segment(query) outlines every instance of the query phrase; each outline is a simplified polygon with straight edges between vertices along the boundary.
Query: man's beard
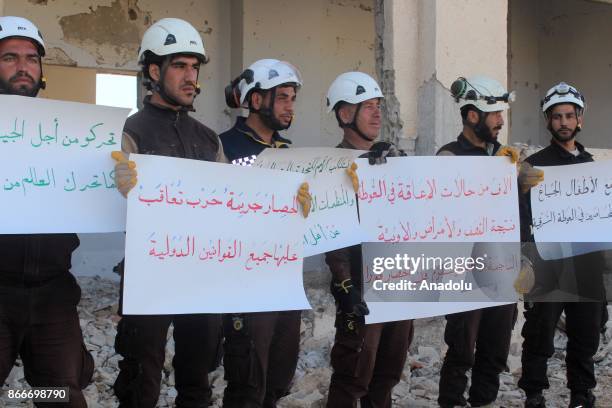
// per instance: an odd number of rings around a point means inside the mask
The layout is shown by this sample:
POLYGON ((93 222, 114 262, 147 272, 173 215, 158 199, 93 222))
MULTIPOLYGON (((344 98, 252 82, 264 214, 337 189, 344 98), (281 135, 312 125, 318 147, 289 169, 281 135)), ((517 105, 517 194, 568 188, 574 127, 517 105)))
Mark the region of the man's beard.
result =
POLYGON ((286 125, 281 122, 280 120, 275 117, 273 113, 269 112, 269 109, 265 109, 267 110, 262 113, 260 110, 260 115, 261 119, 265 126, 273 130, 278 131, 287 130, 291 125, 291 121, 286 125))
POLYGON ((25 96, 30 97, 34 97, 37 95, 40 88, 40 85, 34 81, 32 77, 28 75, 19 75, 17 74, 12 77, 7 81, 0 79, 0 93, 3 94, 25 96), (32 86, 30 87, 27 85, 20 85, 16 87, 10 83, 22 76, 32 79, 32 86))
MULTIPOLYGON (((481 140, 486 143, 491 143, 495 142, 497 138, 494 135, 491 129, 482 121, 473 127, 474 132, 477 137, 481 140)), ((496 130, 501 129, 501 127, 493 129, 496 130)))
POLYGON ((575 138, 575 137, 580 130, 578 126, 569 136, 565 136, 560 134, 556 131, 551 128, 553 127, 549 127, 549 130, 554 139, 558 141, 559 142, 567 142, 575 138))

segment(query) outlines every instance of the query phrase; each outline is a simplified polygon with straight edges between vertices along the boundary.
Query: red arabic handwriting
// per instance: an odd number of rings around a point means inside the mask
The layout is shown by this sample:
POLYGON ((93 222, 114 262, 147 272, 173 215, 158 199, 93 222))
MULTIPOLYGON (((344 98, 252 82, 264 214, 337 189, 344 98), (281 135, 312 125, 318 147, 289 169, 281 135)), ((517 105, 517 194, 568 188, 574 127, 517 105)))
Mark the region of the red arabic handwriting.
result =
POLYGON ((289 244, 276 243, 265 246, 258 245, 257 248, 252 248, 241 240, 236 239, 230 240, 208 240, 208 245, 199 245, 200 240, 193 235, 165 235, 161 240, 155 239, 155 233, 149 240, 151 247, 147 255, 161 260, 172 258, 195 258, 200 261, 206 261, 222 263, 230 261, 239 261, 247 271, 264 266, 272 266, 279 267, 290 262, 294 262, 300 259, 289 244))
POLYGON ((496 234, 504 234, 516 230, 516 224, 510 220, 505 219, 499 222, 486 216, 480 217, 476 220, 474 224, 466 228, 463 222, 444 216, 443 218, 432 216, 430 220, 424 224, 420 223, 420 227, 416 227, 414 222, 406 221, 405 222, 399 221, 398 225, 390 226, 378 225, 380 232, 377 239, 382 242, 399 242, 416 241, 444 239, 459 239, 465 237, 478 237, 496 234))
POLYGON ((137 199, 148 206, 160 204, 163 205, 172 205, 203 209, 216 206, 221 206, 231 211, 243 214, 260 212, 265 215, 272 213, 277 213, 298 215, 297 197, 293 196, 291 205, 278 205, 275 193, 260 200, 249 201, 241 198, 242 194, 237 194, 233 191, 227 191, 221 194, 216 194, 216 197, 210 197, 206 199, 198 197, 188 198, 183 190, 178 190, 173 193, 172 188, 165 185, 159 188, 159 195, 152 196, 147 197, 140 194, 137 199))
POLYGON ((493 178, 490 183, 485 184, 481 183, 473 182, 462 177, 455 178, 451 185, 445 185, 439 180, 435 178, 427 178, 419 180, 401 181, 393 181, 386 179, 373 179, 368 187, 362 179, 358 195, 359 201, 370 203, 375 200, 380 199, 384 199, 393 204, 397 201, 420 200, 447 199, 456 199, 473 196, 475 197, 490 196, 504 196, 512 193, 512 176, 508 175, 501 179, 493 178))

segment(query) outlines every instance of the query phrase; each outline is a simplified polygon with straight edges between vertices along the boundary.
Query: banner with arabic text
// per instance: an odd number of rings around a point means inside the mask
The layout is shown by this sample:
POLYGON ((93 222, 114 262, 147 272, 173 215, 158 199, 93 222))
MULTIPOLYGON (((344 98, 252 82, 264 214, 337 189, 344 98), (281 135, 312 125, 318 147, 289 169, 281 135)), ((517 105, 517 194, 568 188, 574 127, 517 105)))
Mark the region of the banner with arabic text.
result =
POLYGON ((358 159, 360 184, 358 196, 361 221, 365 242, 520 242, 520 224, 518 204, 516 167, 505 157, 431 157, 421 156, 389 158, 385 165, 369 166, 366 159, 358 159))
POLYGON ((302 173, 308 182, 313 200, 310 214, 306 221, 306 228, 303 234, 304 256, 310 256, 361 243, 361 230, 359 224, 357 208, 357 202, 350 178, 345 171, 363 151, 347 149, 329 148, 291 148, 289 149, 266 149, 258 156, 254 166, 264 168, 302 173))
POLYGON ((558 259, 600 250, 612 249, 612 159, 589 163, 585 163, 568 166, 554 166, 540 167, 544 172, 545 180, 531 190, 532 227, 539 254, 545 259, 558 259))
POLYGON ((123 126, 130 109, 117 108, 18 96, 0 95, 0 181, 2 185, 0 192, 0 234, 36 233, 105 232, 123 231, 125 227, 125 199, 116 191, 114 177, 114 163, 110 156, 111 151, 121 149, 121 138, 123 126))
POLYGON ((136 163, 139 177, 138 184, 128 195, 128 206, 123 304, 123 312, 127 314, 165 314, 250 312, 310 309, 303 289, 302 272, 302 238, 305 222, 297 202, 296 193, 303 179, 302 174, 252 168, 248 171, 233 165, 147 155, 129 155, 136 163))
POLYGON ((412 157, 388 158, 386 164, 369 166, 365 160, 359 160, 360 189, 358 194, 361 222, 364 233, 363 254, 364 296, 371 309, 365 321, 371 323, 427 317, 459 312, 514 302, 518 298, 512 284, 518 274, 520 259, 518 244, 520 237, 516 168, 506 157, 412 157))

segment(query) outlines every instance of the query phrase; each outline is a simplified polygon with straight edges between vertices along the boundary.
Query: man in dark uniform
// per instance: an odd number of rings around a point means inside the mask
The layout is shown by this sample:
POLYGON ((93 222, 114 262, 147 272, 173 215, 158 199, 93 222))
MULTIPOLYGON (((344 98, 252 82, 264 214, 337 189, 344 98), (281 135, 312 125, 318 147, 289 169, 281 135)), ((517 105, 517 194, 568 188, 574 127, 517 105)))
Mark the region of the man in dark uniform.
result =
MULTIPOLYGON (((297 366, 299 348, 301 311, 275 311, 271 312, 228 314, 223 316, 224 338, 224 364, 227 386, 224 393, 223 404, 224 408, 276 408, 277 401, 287 394, 297 366)), ((273 59, 262 59, 252 64, 226 88, 226 100, 229 107, 236 108, 242 107, 250 109, 248 118, 238 117, 234 126, 220 135, 227 157, 233 164, 250 166, 265 148, 287 148, 291 142, 279 135, 279 131, 289 128, 293 120, 296 95, 302 83, 299 71, 289 63, 273 59)))
MULTIPOLYGON (((605 262, 602 252, 590 253, 563 259, 547 261, 542 260, 536 252, 532 251, 532 259, 535 271, 535 287, 532 294, 556 279, 556 275, 568 270, 575 278, 577 295, 587 301, 573 302, 525 302, 525 323, 521 332, 524 338, 522 354, 522 374, 518 384, 527 394, 526 408, 545 408, 545 400, 541 391, 549 387, 547 375, 547 362, 554 352, 554 334, 560 315, 564 311, 566 316, 567 352, 566 356, 567 374, 567 386, 571 392, 569 408, 591 408, 595 406, 595 398, 591 391, 596 385, 593 357, 598 350, 605 296, 603 281, 605 262)), ((542 102, 542 110, 552 139, 549 146, 530 156, 525 161, 534 166, 548 166, 569 165, 594 161, 592 157, 575 138, 582 126, 585 105, 584 98, 574 87, 562 82, 549 90, 542 102)), ((527 192, 522 198, 521 221, 523 240, 533 242, 529 186, 527 192)))
MULTIPOLYGON (((336 302, 336 333, 331 355, 332 374, 327 404, 328 408, 345 407, 356 407, 359 400, 362 407, 391 408, 393 388, 400 380, 413 334, 412 320, 408 320, 365 325, 364 316, 370 312, 362 298, 362 259, 361 244, 326 253, 326 261, 332 274, 331 290, 336 302)), ((328 113, 334 111, 339 125, 343 130, 343 141, 336 147, 349 149, 370 150, 379 134, 382 121, 379 101, 384 97, 377 82, 367 74, 359 72, 347 72, 338 76, 328 89, 327 100, 328 113)))
MULTIPOLYGON (((198 76, 201 65, 207 62, 202 40, 196 29, 183 19, 165 18, 152 25, 144 34, 139 54, 139 58, 145 83, 152 94, 144 99, 144 109, 129 118, 125 124, 122 145, 123 152, 167 156, 217 162, 226 162, 221 143, 215 132, 189 116, 194 99, 199 92, 198 76)), ((165 358, 165 348, 168 328, 172 322, 174 327, 175 355, 173 361, 177 393, 176 407, 207 408, 212 394, 207 374, 218 366, 221 337, 221 320, 219 314, 186 314, 181 315, 124 315, 119 323, 115 345, 115 349, 124 358, 119 363, 120 372, 114 384, 114 389, 122 407, 154 408, 159 398, 161 375, 165 358)), ((116 166, 116 177, 118 189, 125 197, 136 182, 136 171, 134 162, 128 161, 122 152, 113 152, 113 156, 119 162, 116 166)))
MULTIPOLYGON (((93 358, 85 348, 76 307, 82 294, 74 276, 70 273, 72 252, 80 245, 76 234, 39 234, 17 235, 0 235, 0 257, 2 261, 0 268, 0 385, 7 378, 18 356, 23 360, 26 381, 33 387, 68 387, 69 402, 57 404, 64 407, 87 407, 82 391, 89 383, 93 373, 93 358)), ((44 42, 38 29, 30 21, 19 17, 5 16, 0 18, 0 94, 34 97, 45 84, 42 74, 41 58, 45 55, 44 42)))
MULTIPOLYGON (((444 338, 448 348, 440 373, 439 394, 438 402, 442 408, 461 407, 468 405, 464 395, 467 384, 467 371, 472 369, 472 380, 469 392, 469 402, 472 407, 488 406, 496 400, 499 387, 499 375, 505 368, 509 350, 511 335, 516 318, 517 311, 516 304, 508 304, 447 315, 444 338)), ((504 124, 503 111, 507 109, 511 96, 498 81, 484 76, 476 76, 468 79, 460 77, 451 87, 452 94, 459 106, 463 123, 463 130, 456 140, 441 147, 436 154, 440 156, 510 156, 513 162, 518 161, 518 151, 507 146, 501 146, 496 137, 504 124)))

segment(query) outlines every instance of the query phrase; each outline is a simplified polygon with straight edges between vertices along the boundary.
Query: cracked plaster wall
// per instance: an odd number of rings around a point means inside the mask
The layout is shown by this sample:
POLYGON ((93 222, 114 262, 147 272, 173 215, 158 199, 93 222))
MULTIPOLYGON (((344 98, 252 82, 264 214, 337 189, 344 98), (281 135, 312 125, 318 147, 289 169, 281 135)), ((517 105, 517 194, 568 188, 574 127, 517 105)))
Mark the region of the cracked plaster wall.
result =
POLYGON ((202 35, 207 52, 211 58, 211 62, 203 68, 200 77, 203 93, 195 100, 196 117, 214 129, 220 131, 230 126, 230 119, 225 115, 222 94, 225 83, 229 81, 229 4, 222 0, 185 0, 170 2, 162 0, 65 0, 4 0, 4 13, 26 16, 38 25, 45 39, 49 51, 45 63, 88 68, 137 72, 137 52, 143 32, 154 22, 165 17, 176 17, 185 19, 194 25, 202 35))
MULTIPOLYGON (((333 114, 326 114, 325 98, 329 85, 342 72, 358 70, 375 75, 373 0, 312 0, 307 2, 292 0, 258 0, 243 2, 243 65, 248 65, 257 59, 266 58, 284 59, 299 67, 305 84, 298 94, 295 120, 286 135, 293 141, 295 146, 334 146, 341 140, 341 131, 333 114)), ((232 73, 238 75, 238 70, 232 73)))
MULTIPOLYGON (((413 154, 433 154, 440 146, 456 138, 461 126, 458 110, 450 98, 448 88, 457 77, 481 74, 492 76, 504 84, 507 82, 507 35, 506 30, 507 0, 488 1, 484 0, 457 1, 452 0, 376 0, 378 12, 382 10, 382 15, 377 15, 377 36, 383 38, 377 67, 391 104, 385 128, 385 136, 398 140, 403 147, 413 154)), ((502 141, 506 139, 507 131, 505 128, 500 137, 502 141)))

